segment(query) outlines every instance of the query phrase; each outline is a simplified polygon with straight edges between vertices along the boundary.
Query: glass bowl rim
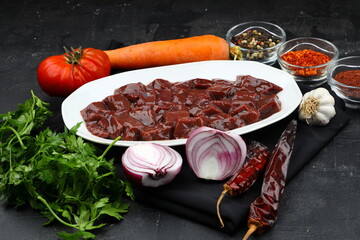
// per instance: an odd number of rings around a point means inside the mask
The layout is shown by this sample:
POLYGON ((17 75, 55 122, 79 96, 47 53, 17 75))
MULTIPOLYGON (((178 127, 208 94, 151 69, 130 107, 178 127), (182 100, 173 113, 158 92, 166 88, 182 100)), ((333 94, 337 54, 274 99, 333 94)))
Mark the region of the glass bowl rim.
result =
MULTIPOLYGON (((357 58, 360 60, 360 56, 347 56, 349 57, 340 58, 335 61, 330 65, 328 70, 327 72, 328 82, 331 88, 332 86, 336 87, 338 86, 343 87, 350 88, 348 89, 360 90, 360 87, 353 86, 344 84, 336 80, 332 77, 332 71, 337 63, 340 61, 351 59, 353 59, 357 58)), ((359 62, 359 69, 360 67, 360 61, 359 62)))
MULTIPOLYGON (((335 44, 327 40, 321 38, 313 37, 299 37, 297 38, 296 38, 288 40, 282 44, 277 51, 277 58, 280 64, 283 64, 288 66, 297 68, 306 69, 320 68, 332 65, 334 62, 338 60, 339 56, 339 51, 335 44), (334 57, 329 61, 323 64, 314 66, 302 66, 296 65, 289 63, 282 59, 279 53, 282 49, 286 43, 297 42, 295 41, 303 40, 307 40, 307 39, 320 41, 325 43, 332 47, 334 50, 334 57)), ((290 52, 288 51, 283 54, 290 52)), ((312 43, 315 45, 317 44, 312 43)))
MULTIPOLYGON (((275 49, 282 45, 286 40, 286 34, 283 28, 282 28, 276 24, 270 22, 262 21, 247 21, 249 22, 245 22, 237 24, 233 26, 227 31, 226 35, 226 39, 229 43, 231 48, 232 47, 240 47, 238 48, 242 51, 265 51, 275 49), (237 28, 238 27, 243 25, 247 25, 248 24, 264 24, 275 27, 276 29, 280 30, 281 34, 281 38, 279 43, 274 46, 262 49, 251 49, 243 48, 237 45, 232 43, 229 36, 230 36, 230 32, 237 28)), ((244 30, 251 28, 256 27, 258 26, 249 26, 249 27, 244 30)))

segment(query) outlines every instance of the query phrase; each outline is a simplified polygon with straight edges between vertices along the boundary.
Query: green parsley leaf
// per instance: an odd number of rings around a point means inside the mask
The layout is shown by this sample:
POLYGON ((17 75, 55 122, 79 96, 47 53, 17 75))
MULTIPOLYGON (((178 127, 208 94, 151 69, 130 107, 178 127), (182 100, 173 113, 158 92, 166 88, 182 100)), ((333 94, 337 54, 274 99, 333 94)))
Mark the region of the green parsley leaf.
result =
POLYGON ((128 211, 129 204, 124 202, 123 195, 127 196, 134 201, 134 197, 130 184, 121 179, 113 163, 113 159, 106 160, 104 156, 114 144, 116 139, 103 153, 94 145, 75 135, 80 123, 69 130, 65 128, 63 132, 57 133, 48 128, 44 128, 45 121, 53 114, 47 109, 48 104, 42 101, 31 92, 32 98, 19 105, 17 110, 0 115, 0 196, 2 200, 17 207, 26 204, 42 213, 48 220, 45 224, 57 221, 77 231, 72 233, 61 232, 57 234, 64 239, 94 239, 95 235, 89 231, 106 225, 104 215, 120 220, 124 217, 121 215, 128 211))

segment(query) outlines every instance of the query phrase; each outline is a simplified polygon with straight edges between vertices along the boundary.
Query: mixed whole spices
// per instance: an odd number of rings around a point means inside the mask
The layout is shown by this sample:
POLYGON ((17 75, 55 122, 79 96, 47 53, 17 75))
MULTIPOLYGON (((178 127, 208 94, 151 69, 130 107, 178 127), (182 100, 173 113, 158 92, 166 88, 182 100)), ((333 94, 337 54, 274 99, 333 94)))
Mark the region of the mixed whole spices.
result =
POLYGON ((248 60, 252 60, 267 59, 270 53, 274 51, 270 49, 265 51, 263 50, 265 49, 274 47, 276 44, 280 43, 281 39, 273 35, 266 31, 258 29, 250 29, 242 33, 233 36, 230 40, 233 44, 241 48, 246 49, 253 50, 255 51, 246 51, 246 54, 243 54, 243 57, 248 60))
POLYGON ((47 224, 56 221, 76 231, 69 233, 64 231, 56 233, 63 239, 91 239, 96 238, 92 230, 106 226, 106 222, 110 217, 120 221, 128 210, 129 204, 125 202, 124 195, 134 198, 130 187, 127 182, 122 180, 118 174, 112 160, 106 160, 104 156, 114 144, 109 145, 103 153, 92 144, 75 135, 78 125, 71 129, 57 134, 48 128, 43 129, 44 124, 52 114, 47 108, 49 104, 42 101, 32 93, 32 98, 19 105, 17 110, 0 115, 0 190, 1 200, 5 203, 17 207, 28 205, 42 213, 48 220, 47 224))
POLYGON ((280 201, 285 187, 287 173, 291 155, 293 150, 296 134, 297 124, 297 120, 292 120, 288 125, 282 134, 270 156, 265 170, 263 182, 260 196, 253 201, 250 206, 250 211, 248 219, 248 225, 249 229, 243 239, 246 240, 254 232, 260 233, 268 229, 276 222, 278 214, 280 201))
POLYGON ((332 59, 327 55, 322 53, 314 50, 308 49, 304 49, 302 50, 290 51, 286 53, 281 56, 281 59, 290 64, 303 67, 308 67, 310 68, 305 68, 289 67, 294 73, 294 75, 301 76, 308 76, 321 75, 325 67, 313 68, 310 67, 321 65, 326 63, 330 61, 332 59))

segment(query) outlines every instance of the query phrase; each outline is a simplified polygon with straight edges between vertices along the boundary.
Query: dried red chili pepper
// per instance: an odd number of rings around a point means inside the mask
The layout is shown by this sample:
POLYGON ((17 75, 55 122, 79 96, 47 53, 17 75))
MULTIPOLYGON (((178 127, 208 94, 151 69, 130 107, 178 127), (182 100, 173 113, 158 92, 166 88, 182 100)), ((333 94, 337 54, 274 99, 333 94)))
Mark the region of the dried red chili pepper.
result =
POLYGON ((249 229, 243 239, 246 240, 252 233, 257 232, 261 233, 272 226, 276 221, 279 209, 279 203, 284 189, 287 172, 290 159, 294 146, 297 124, 297 120, 292 120, 285 129, 271 154, 268 164, 265 171, 262 188, 261 195, 251 203, 250 212, 248 219, 248 225, 249 229))
POLYGON ((268 148, 264 145, 260 143, 255 141, 251 141, 248 145, 247 150, 247 156, 248 160, 244 164, 240 171, 236 174, 223 185, 224 189, 219 198, 217 202, 217 214, 221 224, 221 227, 225 227, 221 217, 219 207, 222 200, 226 194, 233 196, 237 196, 243 193, 249 189, 254 183, 264 168, 268 158, 269 152, 268 148))

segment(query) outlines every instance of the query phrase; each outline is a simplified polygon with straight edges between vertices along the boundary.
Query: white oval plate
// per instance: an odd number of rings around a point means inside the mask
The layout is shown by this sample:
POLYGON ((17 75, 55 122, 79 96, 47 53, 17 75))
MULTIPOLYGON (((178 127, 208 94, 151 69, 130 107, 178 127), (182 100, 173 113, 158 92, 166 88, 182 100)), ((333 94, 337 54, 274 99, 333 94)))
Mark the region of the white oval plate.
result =
MULTIPOLYGON (((172 82, 184 81, 196 78, 204 78, 211 79, 218 78, 235 81, 237 75, 249 75, 269 81, 283 88, 283 90, 278 94, 282 107, 280 111, 263 120, 240 128, 234 129, 230 131, 239 135, 254 131, 276 122, 284 118, 293 112, 299 104, 302 98, 302 94, 297 84, 291 75, 283 71, 267 65, 251 61, 206 61, 159 67, 130 71, 112 75, 87 83, 75 91, 63 101, 61 110, 63 119, 66 127, 70 129, 78 123, 83 121, 80 111, 93 102, 102 100, 106 97, 113 94, 114 90, 126 84, 140 82, 146 84, 157 78, 162 78, 172 82)), ((77 131, 77 135, 93 142, 103 144, 110 144, 113 140, 101 138, 91 134, 83 122, 77 131)), ((186 143, 186 139, 177 139, 173 140, 151 141, 169 146, 182 145, 186 143)), ((120 146, 130 146, 140 141, 123 141, 119 140, 115 145, 120 146)))

